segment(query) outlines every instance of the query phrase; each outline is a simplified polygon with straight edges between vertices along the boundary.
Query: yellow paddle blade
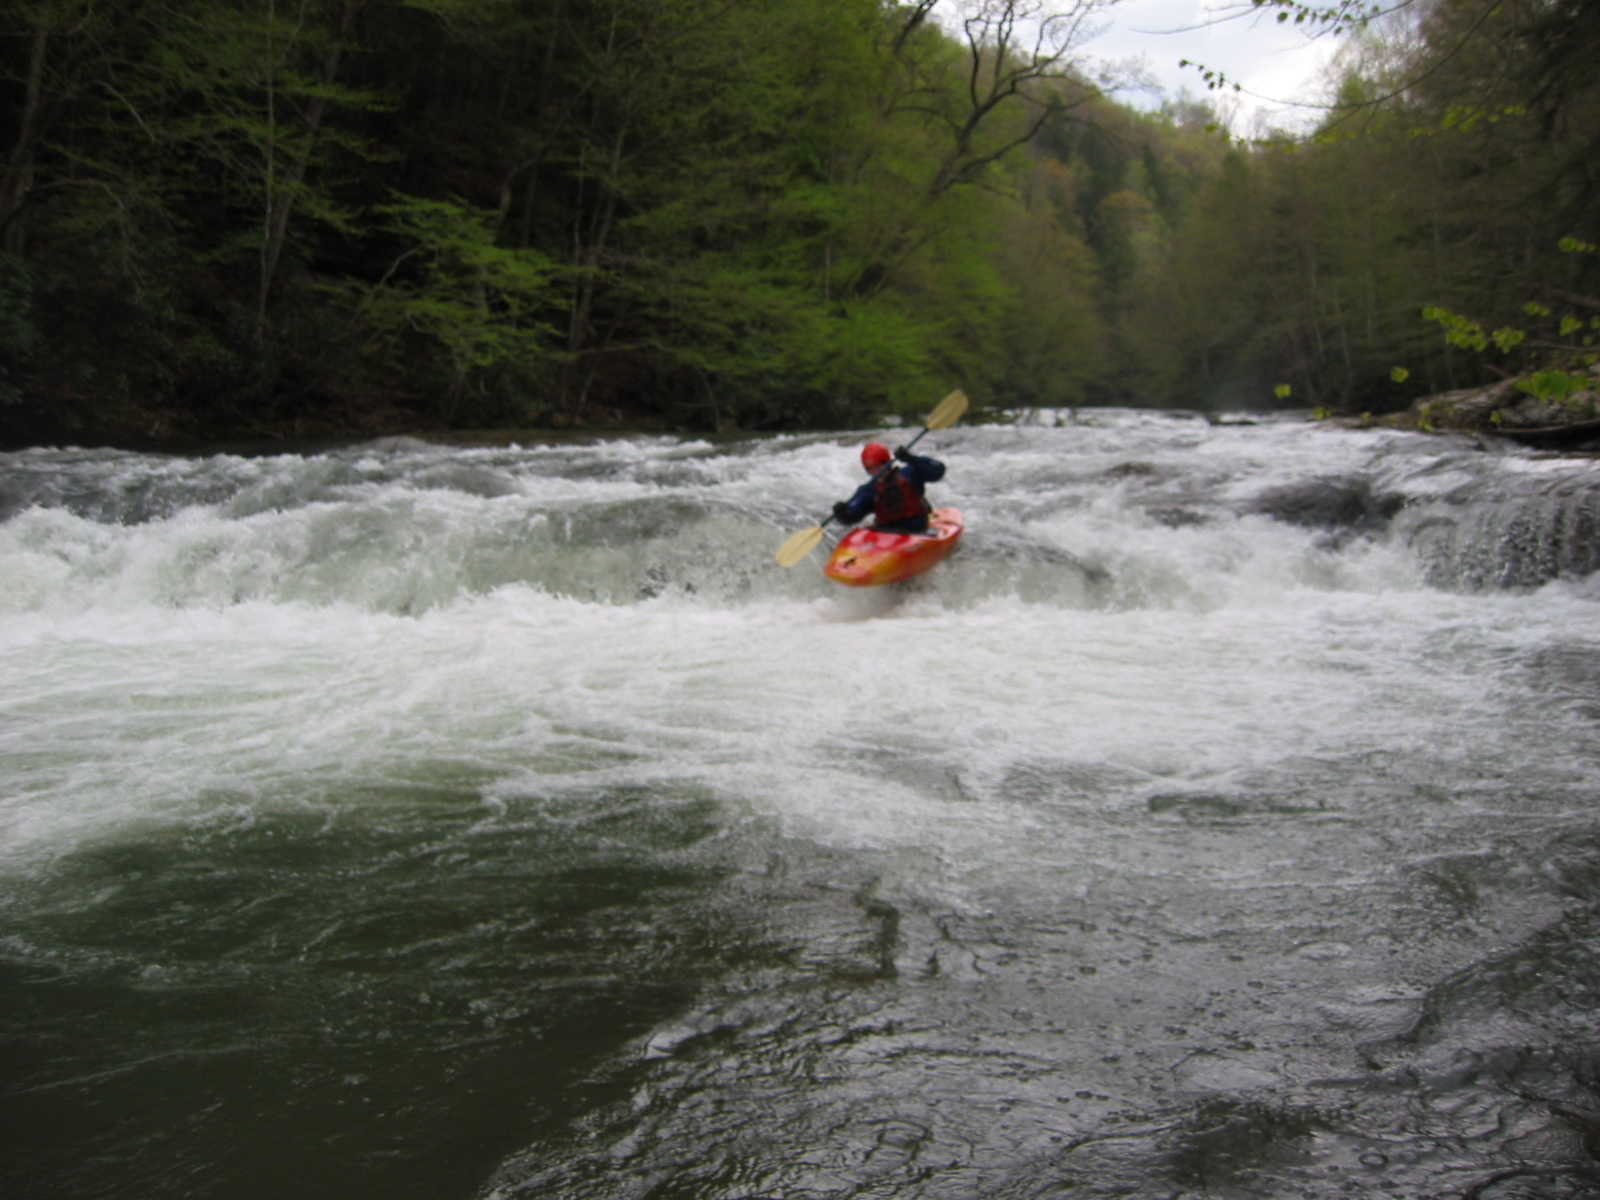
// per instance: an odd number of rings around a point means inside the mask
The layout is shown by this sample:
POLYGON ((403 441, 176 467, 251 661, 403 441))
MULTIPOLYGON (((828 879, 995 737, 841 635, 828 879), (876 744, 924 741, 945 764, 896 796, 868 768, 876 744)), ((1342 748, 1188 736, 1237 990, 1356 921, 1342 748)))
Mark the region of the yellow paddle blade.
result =
POLYGON ((823 536, 823 526, 817 525, 798 532, 787 539, 774 555, 779 565, 786 568, 794 566, 808 555, 819 543, 823 536))
POLYGON ((930 431, 944 429, 958 421, 968 408, 969 400, 963 391, 957 390, 950 393, 929 415, 925 423, 925 428, 930 431))

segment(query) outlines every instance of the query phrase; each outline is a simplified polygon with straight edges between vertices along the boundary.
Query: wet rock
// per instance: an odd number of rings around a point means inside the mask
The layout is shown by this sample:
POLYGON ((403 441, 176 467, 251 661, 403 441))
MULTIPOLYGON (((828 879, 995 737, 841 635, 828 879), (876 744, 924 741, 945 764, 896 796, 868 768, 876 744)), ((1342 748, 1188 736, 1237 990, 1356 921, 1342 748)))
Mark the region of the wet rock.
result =
POLYGON ((1299 526, 1335 529, 1376 529, 1385 525, 1404 506, 1404 498, 1398 495, 1374 493, 1366 481, 1346 478, 1321 478, 1270 489, 1258 496, 1246 510, 1299 526))
POLYGON ((1213 519, 1205 514, 1189 509, 1176 507, 1149 509, 1149 517, 1161 524, 1172 529, 1188 528, 1211 524, 1213 519))

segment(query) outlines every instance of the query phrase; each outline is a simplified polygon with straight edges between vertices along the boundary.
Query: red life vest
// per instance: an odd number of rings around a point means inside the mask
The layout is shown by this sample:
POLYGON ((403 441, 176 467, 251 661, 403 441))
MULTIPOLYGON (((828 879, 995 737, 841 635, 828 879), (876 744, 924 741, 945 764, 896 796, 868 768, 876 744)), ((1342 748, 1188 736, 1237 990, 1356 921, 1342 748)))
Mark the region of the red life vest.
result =
POLYGON ((875 524, 886 525, 919 518, 931 512, 931 507, 922 494, 920 489, 906 479, 898 467, 887 472, 876 481, 874 487, 875 511, 875 524))

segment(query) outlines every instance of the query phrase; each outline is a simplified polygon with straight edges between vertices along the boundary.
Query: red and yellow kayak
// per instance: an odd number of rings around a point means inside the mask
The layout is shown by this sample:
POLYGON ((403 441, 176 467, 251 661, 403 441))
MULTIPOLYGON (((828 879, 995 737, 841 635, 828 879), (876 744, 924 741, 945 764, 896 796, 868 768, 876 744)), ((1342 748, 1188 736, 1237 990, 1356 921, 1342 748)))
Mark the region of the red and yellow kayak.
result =
POLYGON ((833 580, 854 587, 874 586, 904 580, 923 573, 942 560, 956 547, 965 526, 959 509, 937 508, 931 514, 928 534, 913 534, 882 531, 867 527, 853 530, 838 543, 823 572, 833 580))

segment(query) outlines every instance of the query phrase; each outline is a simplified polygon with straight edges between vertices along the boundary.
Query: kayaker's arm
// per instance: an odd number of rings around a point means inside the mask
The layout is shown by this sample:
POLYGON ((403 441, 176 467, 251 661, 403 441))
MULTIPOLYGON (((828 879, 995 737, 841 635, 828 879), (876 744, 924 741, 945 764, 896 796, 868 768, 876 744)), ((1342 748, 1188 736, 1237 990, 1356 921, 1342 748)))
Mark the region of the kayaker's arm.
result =
POLYGON ((910 481, 917 484, 925 484, 939 481, 945 473, 946 467, 942 461, 929 457, 912 454, 904 447, 898 447, 895 452, 895 456, 903 465, 899 468, 910 481))
POLYGON ((858 488, 849 500, 836 503, 833 510, 834 519, 844 524, 856 524, 873 511, 875 500, 872 480, 858 488))

